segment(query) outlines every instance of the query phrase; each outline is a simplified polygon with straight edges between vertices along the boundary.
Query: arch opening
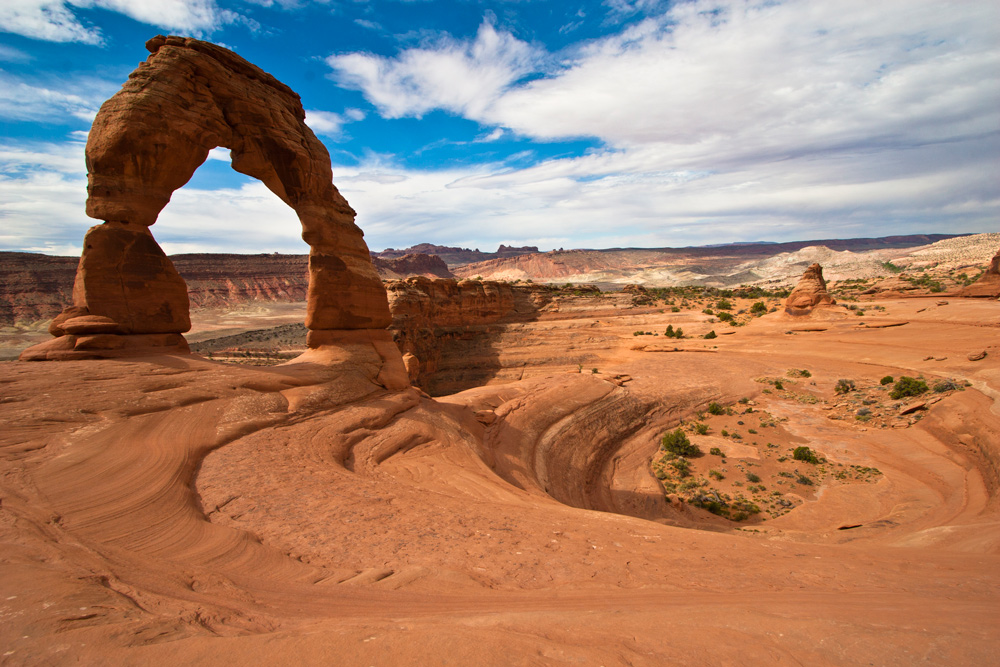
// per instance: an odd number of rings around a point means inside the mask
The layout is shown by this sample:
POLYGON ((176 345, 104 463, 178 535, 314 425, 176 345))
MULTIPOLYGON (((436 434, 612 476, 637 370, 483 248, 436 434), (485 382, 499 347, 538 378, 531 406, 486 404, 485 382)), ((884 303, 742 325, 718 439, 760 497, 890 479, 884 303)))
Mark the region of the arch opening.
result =
POLYGON ((306 124, 300 96, 272 76, 223 47, 191 38, 157 36, 145 44, 152 55, 133 72, 121 90, 103 104, 90 131, 86 152, 88 175, 87 215, 103 222, 88 230, 74 285, 73 304, 54 320, 50 330, 57 339, 26 350, 21 359, 63 359, 120 356, 149 348, 165 352, 187 352, 183 334, 191 328, 186 285, 149 230, 175 191, 184 186, 217 146, 230 149, 233 170, 259 180, 293 210, 300 221, 303 239, 309 247, 309 280, 306 321, 311 351, 345 340, 385 340, 394 349, 386 328, 390 322, 387 297, 360 230, 354 222, 355 212, 333 184, 329 153, 306 124))

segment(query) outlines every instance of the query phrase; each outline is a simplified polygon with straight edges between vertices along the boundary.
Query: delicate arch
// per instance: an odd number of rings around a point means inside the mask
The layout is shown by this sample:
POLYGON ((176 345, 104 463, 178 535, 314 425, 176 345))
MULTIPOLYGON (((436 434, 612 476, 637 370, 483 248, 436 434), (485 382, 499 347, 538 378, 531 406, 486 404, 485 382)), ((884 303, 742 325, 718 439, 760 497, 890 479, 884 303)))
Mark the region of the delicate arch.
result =
MULTIPOLYGON (((103 264, 134 236, 156 246, 148 230, 175 190, 185 185, 213 148, 220 146, 231 149, 233 169, 260 180, 297 213, 302 225, 302 237, 310 247, 307 327, 311 329, 379 329, 388 326, 390 319, 385 291, 371 261, 361 230, 354 223, 355 213, 333 184, 329 153, 304 122, 305 114, 298 95, 272 76, 233 53, 213 44, 188 38, 157 36, 145 44, 152 55, 131 74, 122 89, 100 107, 87 143, 88 190, 87 215, 107 222, 87 235, 103 264)), ((105 273, 100 267, 86 267, 86 247, 75 291, 74 305, 118 321, 125 333, 187 331, 186 288, 182 306, 165 284, 178 282, 168 277, 159 281, 159 293, 140 296, 108 291, 107 279, 89 280, 90 272, 105 273), (134 312, 140 300, 148 316, 134 312)), ((167 258, 159 262, 169 274, 167 258)))

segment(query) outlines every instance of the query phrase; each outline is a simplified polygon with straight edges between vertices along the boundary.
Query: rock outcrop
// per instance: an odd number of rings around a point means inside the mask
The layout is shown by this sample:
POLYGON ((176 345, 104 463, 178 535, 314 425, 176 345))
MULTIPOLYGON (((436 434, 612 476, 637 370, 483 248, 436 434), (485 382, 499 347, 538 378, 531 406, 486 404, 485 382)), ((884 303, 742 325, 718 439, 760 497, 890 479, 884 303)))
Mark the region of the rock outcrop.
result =
POLYGON ((827 290, 826 284, 822 274, 822 268, 817 262, 807 268, 797 285, 786 299, 785 306, 785 312, 790 315, 797 316, 809 315, 817 307, 835 305, 835 301, 827 290))
POLYGON ((975 282, 968 286, 963 288, 957 292, 957 296, 981 298, 996 298, 1000 297, 1000 250, 998 250, 986 270, 975 282))
POLYGON ((373 263, 380 276, 384 279, 398 279, 413 276, 422 276, 430 278, 451 278, 455 277, 449 269, 447 264, 439 256, 417 253, 411 253, 398 258, 386 259, 373 255, 373 263))
MULTIPOLYGON (((88 231, 74 286, 72 306, 113 321, 121 333, 103 335, 181 334, 189 328, 188 299, 183 281, 148 230, 175 191, 184 185, 216 146, 230 148, 233 168, 260 180, 297 213, 302 226, 302 237, 310 248, 306 327, 324 333, 310 338, 319 346, 333 345, 338 336, 332 332, 372 331, 388 341, 389 311, 385 291, 372 263, 361 231, 354 223, 355 213, 333 184, 329 153, 305 123, 305 114, 298 95, 269 74, 222 47, 190 38, 157 36, 145 44, 152 55, 132 73, 122 89, 101 106, 89 134, 86 152, 88 171, 87 215, 105 222, 88 231)), ((67 347, 68 342, 56 340, 24 351, 23 359, 63 359, 117 355, 67 347)), ((392 361, 405 379, 401 357, 392 361)), ((345 334, 353 346, 358 336, 345 334)))
POLYGON ((391 328, 395 342, 402 353, 410 379, 432 394, 448 393, 484 382, 499 367, 493 337, 508 323, 534 320, 551 297, 549 288, 535 285, 513 285, 501 282, 447 279, 434 280, 423 277, 412 277, 404 280, 388 282, 387 288, 392 318, 391 328))

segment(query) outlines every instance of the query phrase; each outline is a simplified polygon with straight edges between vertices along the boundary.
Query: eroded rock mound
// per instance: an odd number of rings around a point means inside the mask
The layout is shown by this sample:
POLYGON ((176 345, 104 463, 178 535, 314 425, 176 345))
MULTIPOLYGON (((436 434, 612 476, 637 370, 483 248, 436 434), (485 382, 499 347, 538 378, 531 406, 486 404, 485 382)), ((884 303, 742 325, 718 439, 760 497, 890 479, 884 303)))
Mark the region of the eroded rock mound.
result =
POLYGON ((807 268, 799 282, 787 298, 785 304, 785 312, 794 316, 801 316, 810 314, 816 307, 835 305, 835 301, 827 290, 826 284, 822 274, 822 267, 817 262, 807 268))
POLYGON ((996 298, 1000 297, 1000 249, 992 259, 985 273, 974 283, 958 291, 958 296, 985 298, 996 298))
MULTIPOLYGON (((390 318, 385 291, 372 263, 361 231, 354 223, 355 213, 333 184, 329 153, 305 123, 305 114, 298 95, 275 78, 226 49, 195 39, 157 36, 145 45, 152 55, 132 73, 120 91, 102 105, 90 132, 86 150, 88 173, 87 215, 105 222, 88 231, 73 290, 73 316, 99 316, 110 336, 184 333, 190 327, 187 292, 183 281, 149 231, 174 191, 185 184, 215 146, 230 148, 233 168, 260 180, 297 213, 302 225, 302 237, 310 247, 306 327, 326 333, 311 338, 326 345, 338 337, 332 331, 376 330, 387 342, 390 318)), ((117 355, 80 349, 74 342, 57 340, 27 349, 21 359, 59 359, 117 355)), ((130 342, 114 349, 133 350, 130 342)), ((176 349, 185 353, 186 343, 176 349)))

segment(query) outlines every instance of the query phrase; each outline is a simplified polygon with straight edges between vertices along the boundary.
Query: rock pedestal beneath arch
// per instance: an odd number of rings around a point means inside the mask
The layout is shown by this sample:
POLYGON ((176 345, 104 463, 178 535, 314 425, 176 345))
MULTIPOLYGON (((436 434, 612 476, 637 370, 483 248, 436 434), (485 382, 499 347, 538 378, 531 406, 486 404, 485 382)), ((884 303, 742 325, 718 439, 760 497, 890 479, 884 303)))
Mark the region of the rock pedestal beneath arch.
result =
MULTIPOLYGON (((282 83, 237 55, 214 44, 188 38, 156 36, 145 45, 152 55, 132 73, 120 91, 102 105, 89 134, 86 152, 88 172, 87 215, 105 222, 89 230, 75 280, 72 306, 56 319, 51 330, 56 339, 24 351, 22 360, 93 358, 164 352, 188 353, 182 334, 190 328, 187 287, 149 230, 175 190, 183 186, 216 146, 230 148, 233 169, 259 179, 298 214, 304 240, 310 247, 306 326, 316 334, 309 345, 317 349, 346 340, 351 346, 368 345, 381 360, 390 318, 386 292, 372 264, 362 231, 354 224, 355 213, 333 184, 329 153, 304 122, 306 117, 298 95, 282 83), (374 332, 354 337, 353 331, 374 332)), ((233 220, 235 233, 241 221, 233 220)))

